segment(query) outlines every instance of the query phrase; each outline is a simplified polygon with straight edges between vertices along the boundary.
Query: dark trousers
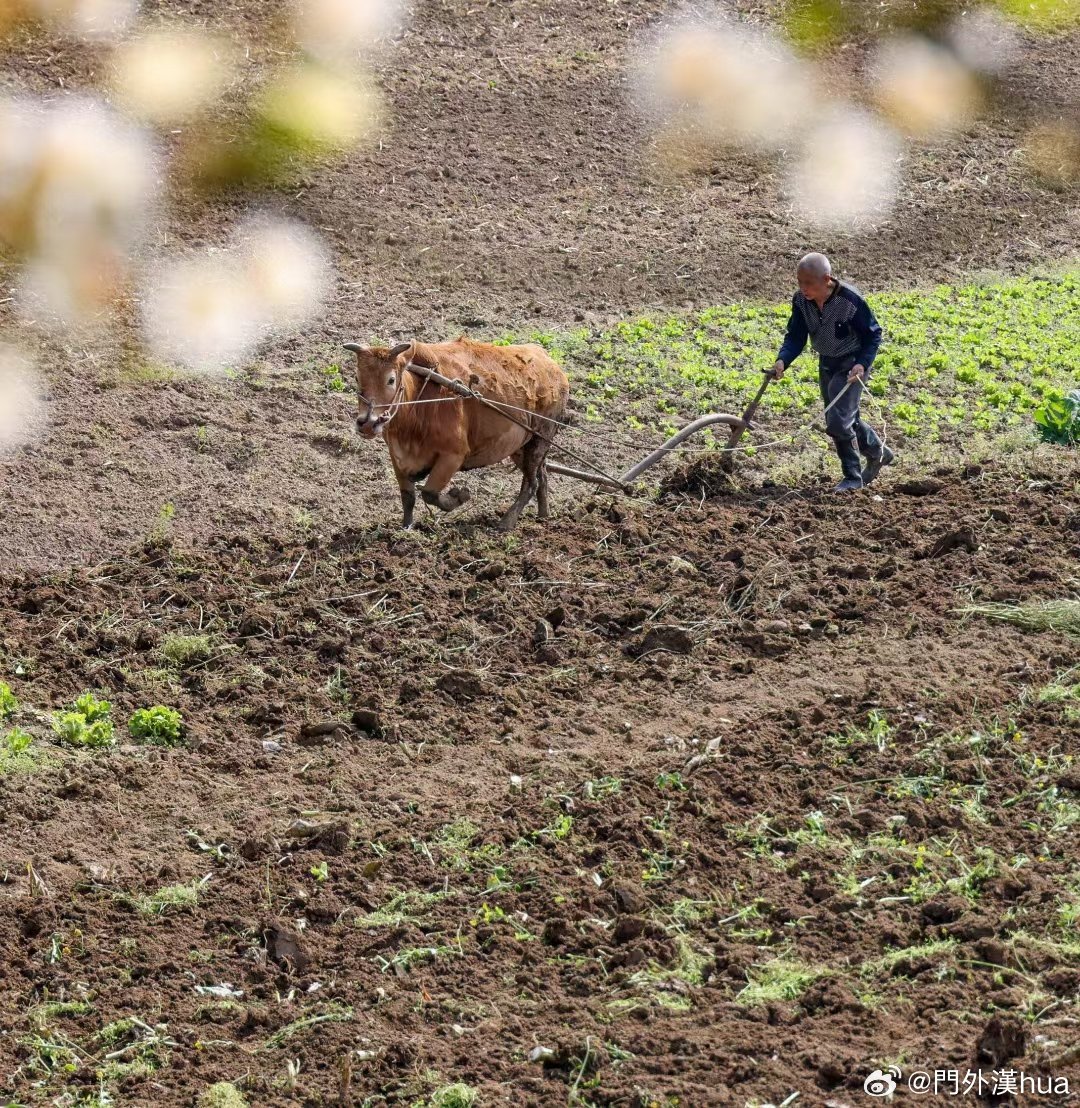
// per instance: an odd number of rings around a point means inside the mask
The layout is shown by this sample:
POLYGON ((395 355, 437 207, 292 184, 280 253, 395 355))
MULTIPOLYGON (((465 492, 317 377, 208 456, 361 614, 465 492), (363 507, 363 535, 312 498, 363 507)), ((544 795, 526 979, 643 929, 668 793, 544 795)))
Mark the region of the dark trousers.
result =
MULTIPOLYGON (((845 478, 859 478, 861 474, 860 453, 869 458, 880 458, 883 446, 873 429, 861 419, 860 408, 862 392, 868 377, 864 377, 863 382, 855 382, 825 416, 826 432, 833 440, 845 478)), ((857 356, 851 355, 841 358, 821 358, 819 365, 819 380, 823 404, 827 407, 844 389, 851 369, 857 362, 857 356)))

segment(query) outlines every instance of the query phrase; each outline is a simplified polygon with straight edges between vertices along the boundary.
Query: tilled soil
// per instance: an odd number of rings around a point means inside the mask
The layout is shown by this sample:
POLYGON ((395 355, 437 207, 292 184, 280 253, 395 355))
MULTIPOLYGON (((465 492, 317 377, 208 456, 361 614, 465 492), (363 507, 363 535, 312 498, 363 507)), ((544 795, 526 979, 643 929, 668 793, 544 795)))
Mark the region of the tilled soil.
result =
MULTIPOLYGON (((380 144, 268 203, 321 229, 333 249, 340 279, 325 317, 234 379, 165 378, 114 346, 4 318, 40 355, 50 388, 50 428, 37 442, 0 462, 0 673, 22 703, 12 720, 34 737, 0 777, 0 1073, 15 1104, 70 1104, 102 1087, 120 1105, 191 1105, 209 1083, 234 1080, 254 1104, 412 1104, 457 1080, 479 1089, 481 1103, 634 1105, 859 1104, 868 1071, 891 1062, 928 1069, 1002 1066, 1071 1077, 1080 966, 1076 945, 1076 706, 1044 691, 1077 661, 1075 639, 959 615, 970 601, 1059 598, 1074 589, 1080 542, 1075 462, 884 474, 871 494, 840 501, 811 479, 797 492, 765 485, 744 463, 731 490, 704 464, 670 482, 663 502, 615 500, 563 482, 554 520, 502 538, 488 527, 511 486, 501 473, 476 475, 470 507, 403 535, 382 448, 356 448, 348 396, 326 391, 321 373, 344 339, 435 338, 604 322, 634 313, 789 293, 791 259, 814 245, 868 290, 1055 263, 1073 248, 1077 193, 1032 182, 1018 152, 1026 114, 1067 104, 1080 56, 1067 36, 1034 48, 1013 79, 1018 115, 995 114, 955 140, 911 151, 899 209, 871 233, 814 238, 790 216, 777 165, 721 155, 695 177, 659 173, 645 121, 632 107, 624 63, 663 12, 659 3, 416 3, 405 34, 375 59, 391 112, 380 144), (119 744, 93 752, 60 745, 49 718, 89 687, 111 699, 119 744), (182 746, 157 749, 127 737, 130 713, 153 703, 178 707, 186 721, 182 746)), ((8 54, 7 86, 60 96, 90 85, 101 54, 33 40, 8 54)), ((218 242, 248 209, 242 201, 180 198, 167 241, 189 247, 218 242)), ((275 4, 163 3, 201 21, 258 27, 275 4)), ((600 461, 614 469, 657 445, 609 429, 600 461)), ((865 63, 859 48, 838 59, 833 79, 865 63)))
POLYGON ((255 1104, 409 1103, 449 1081, 473 1085, 484 1103, 705 1104, 861 1102, 863 1077, 886 1058, 925 1069, 1002 1066, 1080 1078, 1076 1064, 1052 1064, 1072 1043, 1080 972, 1059 907, 1076 894, 1077 728, 1037 692, 1076 660, 1075 640, 1060 631, 1030 633, 956 612, 972 600, 1059 598, 1080 557, 1075 466, 1038 479, 974 465, 849 498, 763 489, 723 500, 640 505, 600 496, 507 539, 467 522, 412 532, 350 527, 295 543, 228 529, 195 549, 161 536, 116 559, 46 575, 8 569, 0 579, 3 669, 23 705, 14 720, 35 736, 36 763, 0 778, 1 1071, 18 1103, 47 1103, 63 1089, 95 1089, 111 1046, 139 1058, 138 1031, 101 1031, 125 1016, 162 1026, 151 1072, 111 1073, 118 1104, 188 1104, 213 1080, 238 1080, 255 1104), (88 687, 109 692, 121 742, 110 750, 74 751, 51 738, 47 715, 88 687), (175 705, 186 721, 183 746, 155 749, 125 737, 130 711, 154 702, 175 705), (786 994, 755 996, 746 986, 788 964, 809 973, 786 994), (1005 1026, 998 1062, 976 1050, 993 1016, 1005 1026), (174 886, 198 887, 197 903, 145 899, 174 886), (206 635, 206 642, 178 665, 175 635, 206 635), (40 1041, 71 1048, 49 1073, 40 1041), (227 982, 234 997, 199 992, 227 982))

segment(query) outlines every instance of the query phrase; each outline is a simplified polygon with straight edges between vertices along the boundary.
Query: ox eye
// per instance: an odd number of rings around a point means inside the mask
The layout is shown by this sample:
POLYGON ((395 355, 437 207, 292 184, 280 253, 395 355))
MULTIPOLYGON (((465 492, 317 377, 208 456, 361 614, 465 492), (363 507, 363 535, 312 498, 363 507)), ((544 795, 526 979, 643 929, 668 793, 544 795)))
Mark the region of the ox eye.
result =
POLYGON ((391 386, 395 385, 396 381, 395 376, 391 375, 388 380, 388 385, 391 386))

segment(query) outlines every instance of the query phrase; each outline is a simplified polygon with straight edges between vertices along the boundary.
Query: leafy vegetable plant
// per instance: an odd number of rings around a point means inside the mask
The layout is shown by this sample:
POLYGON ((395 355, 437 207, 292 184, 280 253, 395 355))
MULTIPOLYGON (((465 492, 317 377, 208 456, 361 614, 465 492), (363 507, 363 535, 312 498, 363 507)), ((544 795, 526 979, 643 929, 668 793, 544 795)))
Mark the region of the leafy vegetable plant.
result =
POLYGON ((76 699, 73 709, 56 715, 53 720, 53 729, 62 741, 74 746, 96 749, 112 745, 115 740, 114 726, 110 719, 111 703, 97 698, 90 692, 85 692, 76 699))
MULTIPOLYGON (((892 292, 865 290, 886 335, 868 385, 865 404, 870 422, 887 423, 888 434, 907 446, 919 446, 1030 427, 1031 414, 1045 406, 1055 427, 1059 409, 1054 400, 1080 380, 1080 273, 1048 277, 1027 277, 892 292)), ((561 333, 541 332, 528 337, 548 348, 570 373, 576 402, 586 423, 620 418, 631 427, 659 435, 707 411, 740 411, 760 383, 762 370, 772 365, 781 342, 791 304, 742 301, 690 313, 623 320, 604 332, 582 328, 561 333)), ((782 383, 767 390, 760 410, 770 438, 805 425, 820 409, 815 357, 808 348, 782 383)), ((1063 425, 1076 439, 1076 423, 1063 425)))
POLYGON ((1034 419, 1039 429, 1040 436, 1046 441, 1068 446, 1080 444, 1080 389, 1076 389, 1065 395, 1049 396, 1034 414, 1034 419))
POLYGON ((136 740, 158 745, 167 746, 177 745, 181 740, 183 722, 181 714, 174 709, 162 706, 154 706, 137 710, 133 715, 129 723, 129 731, 136 740))
POLYGON ((18 701, 7 684, 0 681, 0 721, 11 717, 18 710, 18 701))

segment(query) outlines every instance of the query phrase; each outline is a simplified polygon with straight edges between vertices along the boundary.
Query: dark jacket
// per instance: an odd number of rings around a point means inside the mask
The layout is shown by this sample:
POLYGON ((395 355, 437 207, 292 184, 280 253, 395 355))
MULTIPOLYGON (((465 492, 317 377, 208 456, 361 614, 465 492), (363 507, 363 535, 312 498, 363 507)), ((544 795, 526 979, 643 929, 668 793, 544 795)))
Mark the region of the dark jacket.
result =
POLYGON ((855 354, 858 361, 869 372, 882 340, 882 330, 866 301, 852 286, 838 281, 822 309, 800 292, 795 292, 784 342, 777 357, 787 368, 804 349, 808 339, 816 353, 824 359, 838 359, 855 354))

